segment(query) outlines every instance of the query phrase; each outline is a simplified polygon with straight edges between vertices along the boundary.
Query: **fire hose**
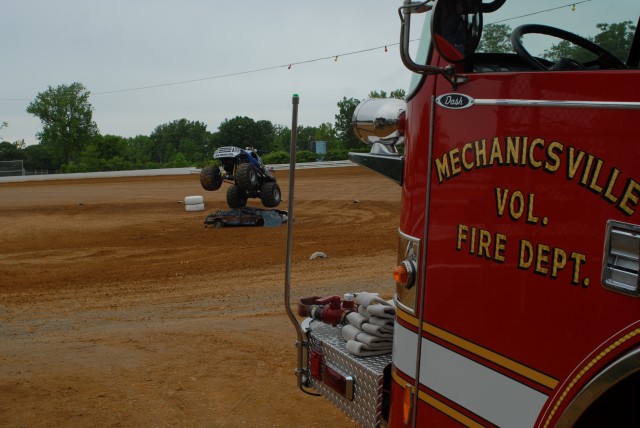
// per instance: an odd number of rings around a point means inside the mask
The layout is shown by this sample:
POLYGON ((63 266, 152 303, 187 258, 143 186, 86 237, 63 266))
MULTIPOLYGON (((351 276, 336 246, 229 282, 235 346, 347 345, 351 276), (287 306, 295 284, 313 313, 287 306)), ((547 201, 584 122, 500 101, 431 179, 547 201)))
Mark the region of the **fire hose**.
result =
POLYGON ((298 316, 308 317, 335 326, 339 324, 346 324, 347 315, 355 310, 354 301, 345 300, 341 300, 339 296, 327 296, 325 297, 313 296, 299 299, 297 310, 298 316))

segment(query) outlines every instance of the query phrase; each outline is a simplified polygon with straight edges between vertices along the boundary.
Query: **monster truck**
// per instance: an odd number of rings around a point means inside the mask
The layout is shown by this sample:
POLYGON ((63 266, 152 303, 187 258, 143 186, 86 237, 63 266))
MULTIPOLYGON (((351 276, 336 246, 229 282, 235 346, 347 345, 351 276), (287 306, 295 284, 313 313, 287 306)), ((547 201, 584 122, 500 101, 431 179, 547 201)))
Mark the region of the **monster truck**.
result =
POLYGON ((254 149, 243 149, 232 146, 225 146, 217 149, 214 154, 214 159, 221 161, 223 172, 219 166, 215 165, 208 166, 202 169, 200 175, 200 183, 205 190, 212 191, 218 190, 224 181, 232 185, 227 189, 226 197, 227 203, 231 209, 246 207, 248 198, 260 198, 263 205, 270 208, 278 206, 281 200, 281 191, 272 172, 266 168, 254 149))

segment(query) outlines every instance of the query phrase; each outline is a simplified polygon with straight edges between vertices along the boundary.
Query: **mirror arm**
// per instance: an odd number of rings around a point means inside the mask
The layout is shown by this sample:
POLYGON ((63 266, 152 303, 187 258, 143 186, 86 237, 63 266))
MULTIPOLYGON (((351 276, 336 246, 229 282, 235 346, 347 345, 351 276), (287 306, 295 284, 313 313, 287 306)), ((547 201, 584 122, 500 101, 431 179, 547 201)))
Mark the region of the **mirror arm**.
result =
POLYGON ((398 10, 401 22, 400 41, 400 52, 403 63, 408 69, 414 72, 424 74, 438 74, 443 72, 441 68, 433 66, 416 64, 411 58, 409 51, 410 19, 408 16, 414 11, 426 11, 430 10, 430 6, 426 6, 427 1, 419 3, 412 3, 407 0, 398 10), (403 16, 406 12, 407 17, 403 16))
POLYGON ((409 70, 421 74, 441 74, 451 85, 453 90, 457 90, 458 86, 467 82, 469 79, 465 76, 456 75, 454 67, 450 65, 445 68, 427 65, 422 65, 418 64, 412 60, 409 52, 410 16, 411 12, 426 12, 432 8, 426 5, 427 1, 418 3, 413 3, 408 0, 405 0, 405 4, 398 9, 401 22, 400 41, 400 52, 403 63, 409 70))
POLYGON ((456 74, 455 69, 451 64, 441 69, 441 73, 446 80, 451 84, 453 91, 456 91, 460 85, 467 83, 470 79, 466 76, 456 74))

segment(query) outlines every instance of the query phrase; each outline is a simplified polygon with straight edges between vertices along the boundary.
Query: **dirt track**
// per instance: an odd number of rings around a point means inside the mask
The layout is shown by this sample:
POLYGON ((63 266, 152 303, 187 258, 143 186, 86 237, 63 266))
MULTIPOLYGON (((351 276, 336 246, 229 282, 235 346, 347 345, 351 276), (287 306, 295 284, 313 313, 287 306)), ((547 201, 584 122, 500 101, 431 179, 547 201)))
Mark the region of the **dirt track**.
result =
MULTIPOLYGON (((207 426, 211 427, 264 426, 356 426, 325 399, 307 396, 295 387, 295 333, 283 309, 286 228, 203 228, 206 213, 226 208, 224 190, 209 193, 201 189, 197 175, 185 176, 79 180, 0 184, 0 427, 55 426, 207 426), (188 195, 204 195, 206 212, 186 212, 181 202, 188 195)), ((292 285, 292 299, 307 295, 325 295, 367 290, 390 296, 390 273, 395 263, 401 187, 361 167, 297 171, 292 285), (314 251, 326 252, 328 259, 307 260, 314 251)), ((284 199, 288 199, 288 171, 277 172, 284 199)))

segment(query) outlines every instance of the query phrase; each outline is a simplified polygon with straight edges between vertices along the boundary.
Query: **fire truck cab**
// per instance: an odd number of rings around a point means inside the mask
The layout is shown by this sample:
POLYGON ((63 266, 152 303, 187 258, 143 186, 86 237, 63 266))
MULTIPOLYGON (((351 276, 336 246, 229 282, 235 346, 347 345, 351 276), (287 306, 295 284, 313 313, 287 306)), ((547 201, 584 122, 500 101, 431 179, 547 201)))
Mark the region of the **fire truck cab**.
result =
POLYGON ((403 187, 398 232, 398 266, 389 268, 395 313, 391 353, 372 356, 349 355, 339 331, 349 322, 345 314, 356 309, 352 302, 316 299, 314 313, 332 314, 329 321, 311 315, 299 328, 299 387, 323 394, 364 426, 508 427, 633 426, 640 424, 640 81, 640 6, 636 0, 572 2, 508 0, 430 0, 422 2, 405 1, 399 9, 401 61, 414 73, 406 100, 368 100, 361 103, 354 114, 354 131, 373 148, 369 154, 351 154, 351 160, 387 176, 403 187))

